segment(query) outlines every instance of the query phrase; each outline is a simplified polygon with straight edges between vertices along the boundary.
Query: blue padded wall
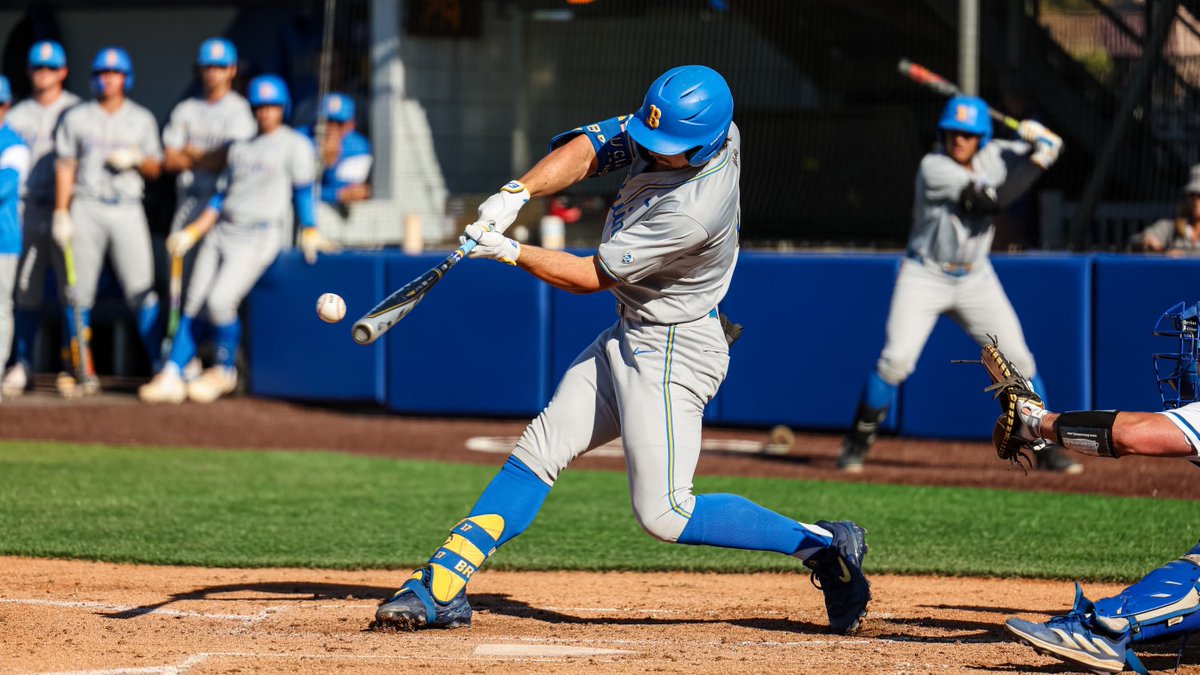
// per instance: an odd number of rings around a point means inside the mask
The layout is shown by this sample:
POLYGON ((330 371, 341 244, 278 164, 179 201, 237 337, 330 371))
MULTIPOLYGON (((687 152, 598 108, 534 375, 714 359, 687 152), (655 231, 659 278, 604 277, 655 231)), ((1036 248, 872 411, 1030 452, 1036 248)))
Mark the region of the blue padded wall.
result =
MULTIPOLYGON (((386 350, 386 404, 391 411, 422 414, 534 416, 549 399, 546 383, 549 287, 520 270, 488 260, 464 260, 451 270, 406 318, 388 332, 386 350)), ((448 252, 415 256, 392 254, 385 261, 386 290, 379 299, 438 264, 448 252)))
MULTIPOLYGON (((1034 255, 1013 256, 999 255, 991 258, 998 276, 1018 316, 1046 387, 1049 405, 1057 409, 1079 409, 1091 406, 1090 356, 1091 258, 1086 256, 1034 255)), ((904 436, 958 438, 989 438, 998 409, 990 395, 981 390, 990 383, 981 366, 949 363, 954 359, 978 359, 979 348, 950 318, 943 316, 933 331, 914 372, 902 387, 900 431, 904 436)))
POLYGON ((383 283, 383 257, 372 253, 345 253, 320 257, 315 266, 306 265, 298 251, 288 251, 281 254, 254 288, 247 301, 245 341, 248 351, 250 392, 261 396, 311 400, 384 401, 383 346, 363 348, 353 341, 350 331, 353 321, 377 302, 383 283), (317 317, 315 309, 316 299, 325 291, 342 295, 347 304, 347 318, 337 324, 326 324, 317 317))
POLYGON ((1192 304, 1200 300, 1200 259, 1171 259, 1160 256, 1100 255, 1095 258, 1095 390, 1095 408, 1136 411, 1158 411, 1163 406, 1155 384, 1152 357, 1153 352, 1175 351, 1178 347, 1170 339, 1153 337, 1151 333, 1160 315, 1177 302, 1192 304))
POLYGON ((885 318, 900 257, 893 255, 848 255, 778 254, 747 252, 742 254, 730 289, 720 308, 733 320, 746 326, 743 336, 731 349, 730 372, 722 389, 719 422, 730 424, 764 425, 783 424, 812 428, 843 428, 851 424, 865 379, 873 368, 883 345, 885 318))

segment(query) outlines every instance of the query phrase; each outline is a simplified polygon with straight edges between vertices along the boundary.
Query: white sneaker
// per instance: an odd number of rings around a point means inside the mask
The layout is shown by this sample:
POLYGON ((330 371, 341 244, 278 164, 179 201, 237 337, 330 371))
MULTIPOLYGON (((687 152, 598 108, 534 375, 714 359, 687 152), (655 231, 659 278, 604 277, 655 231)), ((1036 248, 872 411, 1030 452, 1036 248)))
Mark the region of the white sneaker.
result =
POLYGON ((210 403, 227 394, 231 393, 236 389, 238 381, 236 369, 228 369, 222 366, 215 366, 204 371, 199 378, 187 385, 187 394, 190 400, 199 403, 210 403))
POLYGON ((0 395, 12 398, 21 396, 27 390, 29 383, 28 373, 23 363, 17 362, 8 370, 0 384, 0 395))
POLYGON ((183 367, 183 378, 185 382, 191 382, 196 380, 202 375, 203 369, 202 364, 199 358, 194 357, 183 367))
POLYGON ((187 398, 187 387, 183 380, 177 375, 164 369, 152 378, 150 382, 138 388, 138 396, 144 403, 157 404, 161 403, 170 404, 182 404, 187 398))
POLYGON ((64 398, 74 398, 81 395, 77 382, 73 374, 66 371, 61 371, 56 375, 55 387, 59 394, 64 398))

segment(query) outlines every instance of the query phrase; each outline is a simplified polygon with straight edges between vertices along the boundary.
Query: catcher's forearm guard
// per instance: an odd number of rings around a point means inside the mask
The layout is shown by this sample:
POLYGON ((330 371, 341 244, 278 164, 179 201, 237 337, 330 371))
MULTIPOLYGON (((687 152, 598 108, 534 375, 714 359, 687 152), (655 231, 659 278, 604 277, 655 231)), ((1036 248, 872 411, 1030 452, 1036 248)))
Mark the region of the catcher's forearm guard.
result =
POLYGON ((1112 432, 1117 413, 1116 411, 1076 411, 1063 413, 1059 416, 1055 423, 1059 445, 1089 455, 1116 458, 1116 453, 1113 443, 1112 432))

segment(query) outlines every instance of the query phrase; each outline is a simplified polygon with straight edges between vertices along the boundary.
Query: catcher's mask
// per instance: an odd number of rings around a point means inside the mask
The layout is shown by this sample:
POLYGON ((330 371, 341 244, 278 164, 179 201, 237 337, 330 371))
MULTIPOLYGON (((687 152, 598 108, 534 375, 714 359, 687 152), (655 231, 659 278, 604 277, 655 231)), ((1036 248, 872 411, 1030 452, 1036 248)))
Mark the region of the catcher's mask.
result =
POLYGON ((1165 409, 1173 409, 1200 400, 1200 379, 1197 368, 1200 345, 1197 334, 1200 303, 1188 306, 1181 302, 1166 311, 1157 321, 1153 332, 1154 336, 1165 337, 1177 341, 1177 352, 1154 353, 1153 357, 1157 386, 1165 409))

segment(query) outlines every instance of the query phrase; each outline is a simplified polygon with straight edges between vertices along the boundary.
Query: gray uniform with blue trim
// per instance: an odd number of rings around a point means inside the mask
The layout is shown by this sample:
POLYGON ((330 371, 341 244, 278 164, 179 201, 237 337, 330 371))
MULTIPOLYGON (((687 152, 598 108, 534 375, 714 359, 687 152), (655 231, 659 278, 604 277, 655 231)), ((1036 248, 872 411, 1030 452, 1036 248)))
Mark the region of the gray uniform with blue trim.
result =
POLYGON ((702 167, 651 173, 647 164, 631 153, 618 117, 601 124, 583 127, 564 135, 588 134, 601 157, 601 172, 629 164, 629 172, 608 215, 597 257, 603 270, 621 283, 611 290, 616 297, 618 318, 571 365, 546 409, 529 425, 513 453, 549 484, 576 456, 621 436, 624 445, 633 510, 640 524, 654 537, 675 542, 689 520, 693 506, 692 477, 699 457, 703 411, 724 379, 728 365, 728 346, 715 309, 729 287, 738 254, 741 136, 736 126, 731 126, 726 146, 702 167), (608 164, 615 153, 626 159, 608 164))

